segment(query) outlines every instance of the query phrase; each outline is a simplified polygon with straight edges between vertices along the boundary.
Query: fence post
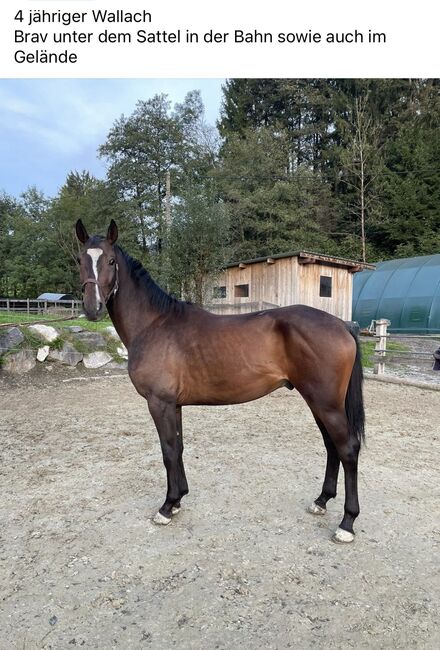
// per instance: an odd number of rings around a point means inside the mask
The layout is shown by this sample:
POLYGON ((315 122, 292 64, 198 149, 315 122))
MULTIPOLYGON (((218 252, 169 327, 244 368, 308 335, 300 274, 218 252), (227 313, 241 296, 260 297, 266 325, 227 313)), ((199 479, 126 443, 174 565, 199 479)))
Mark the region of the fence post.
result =
POLYGON ((74 317, 75 315, 75 302, 73 299, 71 302, 71 316, 74 317))
POLYGON ((7 311, 9 314, 10 308, 10 303, 9 299, 6 300, 7 307, 7 311))
POLYGON ((27 305, 27 314, 29 317, 30 313, 30 300, 28 297, 26 301, 27 305))
POLYGON ((387 328, 390 324, 390 321, 386 319, 380 319, 375 322, 376 327, 375 332, 376 339, 375 352, 376 355, 373 373, 379 375, 384 374, 385 370, 386 344, 388 334, 387 333, 387 328))

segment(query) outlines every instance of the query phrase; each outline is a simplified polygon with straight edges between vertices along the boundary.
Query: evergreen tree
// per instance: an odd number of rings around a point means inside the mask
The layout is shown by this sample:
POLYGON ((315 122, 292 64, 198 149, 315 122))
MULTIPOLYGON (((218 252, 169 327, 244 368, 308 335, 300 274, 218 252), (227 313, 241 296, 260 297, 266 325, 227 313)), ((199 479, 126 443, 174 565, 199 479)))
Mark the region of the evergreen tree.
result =
POLYGON ((230 215, 233 253, 234 259, 243 259, 279 253, 306 247, 310 249, 328 249, 330 244, 327 232, 332 229, 334 218, 332 202, 328 191, 321 179, 305 166, 291 170, 288 166, 289 139, 285 132, 264 128, 256 130, 249 129, 240 137, 231 136, 223 151, 221 167, 218 172, 219 185, 230 215))
POLYGON ((199 185, 192 184, 183 189, 180 200, 173 207, 173 218, 167 238, 167 253, 169 285, 173 293, 186 299, 202 304, 208 299, 213 280, 227 260, 229 220, 223 204, 218 202, 214 186, 205 182, 199 185))

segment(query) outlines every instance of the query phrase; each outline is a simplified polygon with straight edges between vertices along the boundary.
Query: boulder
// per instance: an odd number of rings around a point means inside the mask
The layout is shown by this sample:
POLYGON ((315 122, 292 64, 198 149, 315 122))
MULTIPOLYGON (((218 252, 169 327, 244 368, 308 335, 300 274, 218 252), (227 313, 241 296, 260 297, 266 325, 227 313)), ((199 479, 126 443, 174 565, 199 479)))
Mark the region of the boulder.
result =
POLYGON ((24 336, 18 327, 13 327, 5 331, 0 330, 0 356, 9 350, 18 347, 24 340, 24 336))
POLYGON ((50 347, 46 345, 38 349, 37 355, 37 359, 40 363, 41 362, 45 361, 49 354, 50 347))
POLYGON ((126 361, 118 362, 114 360, 105 365, 106 369, 112 369, 127 370, 128 366, 128 362, 126 361))
POLYGON ((93 352, 84 356, 83 363, 86 368, 92 369, 101 367, 107 364, 112 361, 111 355, 106 352, 102 351, 96 351, 98 352, 93 352))
POLYGON ((59 332, 53 327, 41 324, 37 324, 33 325, 30 325, 28 329, 35 333, 39 336, 45 341, 50 343, 56 340, 59 336, 59 332))
POLYGON ((104 327, 104 332, 109 336, 115 339, 116 340, 120 340, 120 338, 114 326, 109 326, 105 328, 104 327))
POLYGON ((72 325, 74 326, 69 326, 65 328, 70 332, 74 333, 78 333, 83 331, 83 329, 82 327, 77 325, 72 325))
POLYGON ((69 343, 64 343, 62 350, 50 350, 49 352, 48 359, 51 361, 57 361, 65 365, 76 366, 83 358, 83 354, 79 352, 69 343))
POLYGON ((124 344, 121 344, 121 345, 117 347, 117 354, 121 357, 125 359, 128 359, 128 353, 127 349, 124 344))
POLYGON ((23 349, 18 352, 8 355, 5 359, 3 366, 4 370, 12 374, 21 374, 31 371, 36 365, 36 360, 34 351, 27 349, 23 349))
POLYGON ((89 349, 104 348, 107 346, 105 339, 101 333, 85 330, 79 331, 81 332, 74 333, 74 338, 86 345, 89 349))

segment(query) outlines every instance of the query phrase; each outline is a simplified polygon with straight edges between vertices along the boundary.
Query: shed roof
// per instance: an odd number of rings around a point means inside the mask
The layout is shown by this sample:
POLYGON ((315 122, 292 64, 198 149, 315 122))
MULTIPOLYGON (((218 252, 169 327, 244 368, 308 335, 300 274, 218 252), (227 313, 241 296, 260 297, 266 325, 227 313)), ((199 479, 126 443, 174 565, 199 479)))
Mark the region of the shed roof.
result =
POLYGON ((74 297, 70 294, 66 294, 56 293, 45 292, 47 293, 43 293, 39 296, 38 296, 37 300, 43 300, 54 301, 54 302, 62 300, 72 300, 73 298, 74 297))
POLYGON ((319 263, 325 265, 343 267, 352 272, 361 271, 365 269, 375 269, 374 265, 358 261, 301 250, 299 251, 290 252, 233 262, 225 265, 225 268, 230 268, 238 266, 244 267, 248 265, 265 262, 269 264, 278 259, 294 257, 298 257, 300 263, 306 264, 309 263, 319 263))
POLYGON ((355 278, 353 290, 353 320, 357 320, 362 327, 367 327, 373 319, 385 318, 391 321, 390 330, 395 332, 432 333, 440 332, 440 254, 398 259, 378 263, 375 272, 365 270, 355 278))

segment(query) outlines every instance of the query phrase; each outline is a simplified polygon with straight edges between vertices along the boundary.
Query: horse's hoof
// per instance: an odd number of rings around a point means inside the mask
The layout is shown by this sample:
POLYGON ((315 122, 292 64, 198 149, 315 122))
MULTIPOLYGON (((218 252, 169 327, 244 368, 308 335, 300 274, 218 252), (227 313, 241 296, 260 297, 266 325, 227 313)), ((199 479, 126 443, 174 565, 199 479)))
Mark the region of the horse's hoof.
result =
POLYGON ((181 509, 180 505, 179 507, 173 506, 171 510, 171 513, 173 516, 179 513, 181 509))
POLYGON ((159 525, 163 525, 161 526, 168 525, 171 521, 171 516, 170 518, 166 517, 159 512, 157 512, 155 516, 154 516, 152 520, 154 524, 159 525))
POLYGON ((324 508, 316 504, 317 503, 312 503, 307 509, 308 512, 314 515, 325 515, 327 511, 326 512, 326 508, 324 508))
POLYGON ((343 544, 349 543, 353 542, 355 536, 354 533, 345 530, 338 527, 331 539, 332 539, 333 542, 343 544))

